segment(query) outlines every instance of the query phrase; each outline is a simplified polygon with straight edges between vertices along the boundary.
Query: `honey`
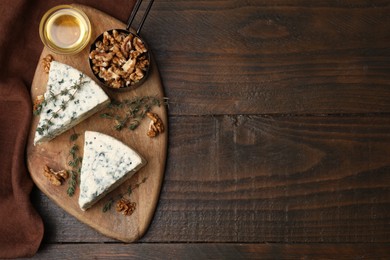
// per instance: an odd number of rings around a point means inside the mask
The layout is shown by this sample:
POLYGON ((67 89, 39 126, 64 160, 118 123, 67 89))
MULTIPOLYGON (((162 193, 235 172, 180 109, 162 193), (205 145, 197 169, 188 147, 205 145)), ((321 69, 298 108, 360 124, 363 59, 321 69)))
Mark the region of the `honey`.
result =
POLYGON ((49 10, 47 14, 42 18, 40 32, 43 43, 54 52, 62 54, 71 54, 79 52, 86 46, 90 39, 90 33, 91 35, 89 19, 80 11, 69 6, 59 6, 54 9, 49 10))

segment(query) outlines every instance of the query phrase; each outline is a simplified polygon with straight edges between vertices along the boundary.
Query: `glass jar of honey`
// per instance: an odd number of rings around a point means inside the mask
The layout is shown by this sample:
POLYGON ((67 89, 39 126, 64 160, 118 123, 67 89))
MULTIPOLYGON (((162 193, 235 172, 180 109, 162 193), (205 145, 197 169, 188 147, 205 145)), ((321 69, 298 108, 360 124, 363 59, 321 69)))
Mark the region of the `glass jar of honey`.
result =
POLYGON ((80 10, 69 5, 59 5, 47 11, 42 18, 40 24, 39 31, 41 39, 45 46, 55 53, 62 54, 75 54, 81 51, 88 45, 91 35, 91 24, 86 14, 80 10))

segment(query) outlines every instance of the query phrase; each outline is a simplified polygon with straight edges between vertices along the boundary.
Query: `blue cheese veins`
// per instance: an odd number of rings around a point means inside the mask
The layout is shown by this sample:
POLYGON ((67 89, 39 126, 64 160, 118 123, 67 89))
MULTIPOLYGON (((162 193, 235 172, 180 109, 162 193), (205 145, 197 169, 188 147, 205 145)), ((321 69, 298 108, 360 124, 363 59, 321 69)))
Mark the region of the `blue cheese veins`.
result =
POLYGON ((121 184, 128 179, 137 171, 147 163, 137 152, 118 140, 110 136, 98 132, 86 131, 85 136, 84 151, 80 177, 80 188, 79 205, 82 210, 86 210, 94 204, 105 195, 116 188, 121 184))
POLYGON ((46 90, 44 97, 45 103, 40 113, 40 117, 35 134, 34 141, 34 145, 42 142, 49 141, 59 135, 71 128, 105 107, 110 102, 109 98, 105 93, 91 78, 74 68, 68 65, 53 60, 50 65, 49 77, 46 90))

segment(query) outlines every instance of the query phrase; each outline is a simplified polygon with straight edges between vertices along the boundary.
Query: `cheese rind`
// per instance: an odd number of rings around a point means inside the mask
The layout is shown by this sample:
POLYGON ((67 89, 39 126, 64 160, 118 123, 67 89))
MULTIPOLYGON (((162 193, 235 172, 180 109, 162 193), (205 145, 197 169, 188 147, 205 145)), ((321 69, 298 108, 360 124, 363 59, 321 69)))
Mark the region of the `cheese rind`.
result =
POLYGON ((108 193, 116 188, 125 181, 146 164, 146 160, 135 151, 120 141, 110 136, 98 132, 90 131, 85 131, 84 151, 80 176, 80 188, 79 205, 82 210, 86 210, 94 204, 108 193))
POLYGON ((49 77, 46 90, 44 97, 46 103, 42 108, 34 139, 34 145, 42 142, 49 141, 68 130, 102 109, 110 102, 109 98, 96 82, 86 75, 78 70, 68 65, 53 60, 50 65, 49 77), (77 84, 81 85, 76 91, 73 87, 77 84))

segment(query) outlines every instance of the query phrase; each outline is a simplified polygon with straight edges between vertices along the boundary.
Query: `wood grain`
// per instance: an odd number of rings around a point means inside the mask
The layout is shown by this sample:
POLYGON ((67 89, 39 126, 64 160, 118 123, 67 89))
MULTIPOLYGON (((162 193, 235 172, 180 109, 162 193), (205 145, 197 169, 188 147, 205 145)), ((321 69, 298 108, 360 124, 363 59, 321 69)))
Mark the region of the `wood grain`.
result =
POLYGON ((387 26, 390 22, 390 1, 322 1, 314 3, 310 1, 266 1, 254 0, 242 2, 238 1, 170 1, 156 2, 143 29, 144 36, 156 50, 156 56, 170 102, 169 114, 180 115, 247 114, 311 114, 372 113, 390 112, 390 89, 388 85, 390 78, 390 31, 387 26))
MULTIPOLYGON (((276 117, 250 116, 218 116, 214 117, 171 117, 168 162, 159 204, 151 225, 141 242, 219 242, 256 243, 261 242, 296 243, 329 243, 390 242, 390 213, 388 209, 390 201, 390 119, 386 117, 276 117)), ((47 242, 51 243, 80 241, 85 242, 108 241, 64 214, 44 197, 38 196, 37 205, 47 224, 50 234, 47 242)))
POLYGON ((81 223, 54 204, 44 195, 36 191, 32 200, 45 220, 47 236, 37 258, 52 258, 60 254, 66 258, 82 257, 91 258, 119 257, 158 258, 162 256, 185 259, 197 258, 324 259, 389 259, 390 227, 390 87, 390 0, 365 1, 250 0, 245 1, 225 0, 212 1, 159 0, 155 2, 142 31, 142 35, 152 48, 169 103, 169 144, 167 165, 159 203, 149 230, 137 245, 121 245, 81 223))
POLYGON ((343 259, 384 259, 388 258, 390 254, 389 250, 384 247, 387 245, 355 244, 342 245, 336 244, 319 244, 310 245, 294 244, 290 245, 266 244, 132 244, 128 245, 106 244, 97 246, 93 244, 87 245, 48 245, 35 256, 40 259, 52 259, 53 256, 63 259, 89 259, 93 258, 102 259, 162 259, 162 255, 166 259, 238 259, 343 259))
MULTIPOLYGON (((155 138, 150 138, 146 135, 148 128, 148 123, 141 124, 135 131, 126 130, 117 131, 109 121, 100 118, 99 114, 106 112, 103 110, 77 125, 73 129, 68 131, 49 142, 34 146, 33 141, 39 117, 33 118, 27 149, 27 160, 30 173, 36 185, 50 198, 72 215, 81 221, 89 225, 107 236, 127 242, 132 242, 140 238, 146 231, 154 213, 158 200, 165 168, 167 144, 167 127, 165 133, 155 138), (83 152, 84 134, 85 130, 90 130, 108 134, 133 148, 146 159, 147 164, 130 179, 98 202, 91 208, 83 212, 78 205, 79 188, 71 198, 66 193, 68 184, 57 187, 51 184, 43 174, 43 170, 46 165, 56 170, 63 169, 68 169, 69 152, 73 144, 70 140, 70 136, 75 132, 81 135, 76 143, 80 148, 79 153, 82 157, 83 152), (137 204, 135 213, 128 217, 116 212, 114 204, 109 212, 103 213, 103 207, 111 199, 127 193, 128 187, 133 187, 141 182, 145 177, 147 181, 132 192, 131 200, 137 204)), ((154 96, 162 100, 164 96, 157 65, 152 61, 150 74, 145 82, 137 89, 125 92, 107 92, 111 98, 117 100, 123 100, 132 98, 136 96, 154 96)), ((93 29, 92 40, 106 30, 114 28, 125 28, 124 24, 94 9, 79 5, 74 5, 86 13, 90 20, 93 29)), ((52 54, 55 60, 68 64, 94 78, 88 63, 89 47, 77 55, 67 56, 54 54, 44 47, 40 60, 48 54, 52 54)), ((43 70, 43 66, 38 64, 31 91, 32 99, 46 91, 48 76, 43 70)), ((152 109, 162 118, 165 126, 167 126, 167 117, 166 109, 164 105, 152 109)))

